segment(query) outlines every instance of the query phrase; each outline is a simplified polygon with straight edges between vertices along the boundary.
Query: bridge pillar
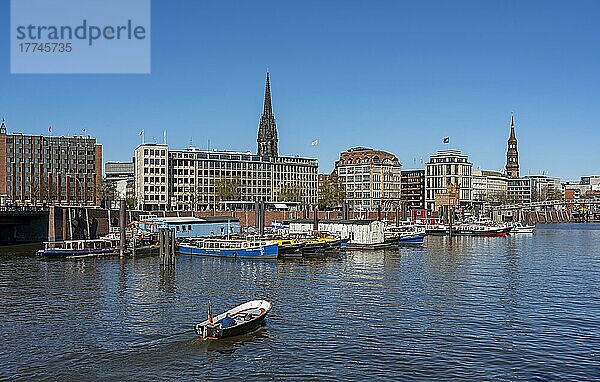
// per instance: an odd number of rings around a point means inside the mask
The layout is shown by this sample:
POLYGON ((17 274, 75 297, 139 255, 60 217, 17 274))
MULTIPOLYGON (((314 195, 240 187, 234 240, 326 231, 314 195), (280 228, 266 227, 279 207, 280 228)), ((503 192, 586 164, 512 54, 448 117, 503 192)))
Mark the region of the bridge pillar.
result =
POLYGON ((56 241, 55 222, 55 207, 51 206, 49 211, 48 228, 48 241, 52 242, 56 241))

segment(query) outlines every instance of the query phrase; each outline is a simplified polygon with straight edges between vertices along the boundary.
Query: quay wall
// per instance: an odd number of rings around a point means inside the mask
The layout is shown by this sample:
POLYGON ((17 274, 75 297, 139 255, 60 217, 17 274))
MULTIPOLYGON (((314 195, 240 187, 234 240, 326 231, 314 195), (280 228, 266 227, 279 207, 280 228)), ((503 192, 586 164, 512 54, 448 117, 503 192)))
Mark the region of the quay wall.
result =
MULTIPOLYGON (((38 239, 59 240, 95 238, 108 234, 111 227, 119 227, 119 211, 95 208, 69 207, 57 206, 49 209, 47 236, 38 239)), ((252 211, 171 211, 167 212, 161 211, 154 211, 151 213, 159 217, 192 216, 200 217, 215 216, 231 216, 239 219, 241 227, 256 226, 256 212, 252 211)), ((573 221, 570 214, 567 210, 551 210, 547 211, 533 211, 516 213, 512 215, 513 221, 520 221, 527 224, 537 224, 560 223, 573 221)), ((265 226, 270 226, 273 221, 278 221, 298 219, 314 219, 314 211, 265 211, 265 226)), ((388 211, 355 212, 351 211, 347 213, 349 219, 380 219, 392 222, 403 220, 402 212, 388 211)), ((342 219, 344 214, 340 211, 318 211, 318 219, 342 219)), ((140 219, 140 215, 148 215, 150 212, 134 211, 127 211, 127 223, 140 219)))

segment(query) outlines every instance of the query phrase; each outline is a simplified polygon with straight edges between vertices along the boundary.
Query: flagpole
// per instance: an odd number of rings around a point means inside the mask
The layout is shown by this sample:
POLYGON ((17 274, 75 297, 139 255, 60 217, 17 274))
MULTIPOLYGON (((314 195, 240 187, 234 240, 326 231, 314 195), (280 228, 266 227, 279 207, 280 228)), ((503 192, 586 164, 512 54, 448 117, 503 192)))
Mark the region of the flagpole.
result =
POLYGON ((317 172, 318 174, 319 164, 319 152, 318 148, 319 144, 319 140, 317 139, 316 139, 311 142, 311 145, 315 147, 316 152, 317 166, 317 172))

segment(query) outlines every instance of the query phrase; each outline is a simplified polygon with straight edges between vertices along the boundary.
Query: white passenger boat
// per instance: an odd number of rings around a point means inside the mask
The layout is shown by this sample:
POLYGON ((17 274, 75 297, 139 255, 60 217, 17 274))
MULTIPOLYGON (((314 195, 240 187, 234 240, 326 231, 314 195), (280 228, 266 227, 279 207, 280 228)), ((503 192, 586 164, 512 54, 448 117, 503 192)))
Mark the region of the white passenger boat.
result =
POLYGON ((44 248, 36 253, 40 256, 62 258, 77 256, 96 255, 106 254, 114 252, 115 248, 110 240, 97 239, 95 240, 75 240, 52 242, 44 242, 44 248))

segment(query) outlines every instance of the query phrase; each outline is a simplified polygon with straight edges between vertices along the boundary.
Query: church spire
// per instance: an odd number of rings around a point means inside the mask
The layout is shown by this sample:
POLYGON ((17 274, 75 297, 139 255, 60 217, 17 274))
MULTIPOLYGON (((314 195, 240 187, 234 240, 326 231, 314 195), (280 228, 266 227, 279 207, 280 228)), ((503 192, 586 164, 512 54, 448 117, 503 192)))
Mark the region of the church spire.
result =
POLYGON ((514 116, 515 115, 511 114, 511 118, 510 135, 508 141, 507 157, 506 168, 506 173, 509 178, 519 178, 519 166, 517 144, 517 140, 515 130, 514 116))
POLYGON ((266 77, 265 94, 264 99, 264 103, 263 114, 266 115, 272 115, 272 103, 271 99, 270 82, 270 76, 268 71, 267 70, 266 77))
POLYGON ((508 139, 515 140, 516 142, 515 128, 514 119, 514 115, 515 114, 511 113, 511 125, 510 138, 508 139))
POLYGON ((263 156, 275 157, 278 156, 278 145, 277 130, 272 108, 270 81, 270 76, 267 70, 266 79, 263 113, 261 117, 259 128, 257 141, 258 145, 258 155, 263 156))

